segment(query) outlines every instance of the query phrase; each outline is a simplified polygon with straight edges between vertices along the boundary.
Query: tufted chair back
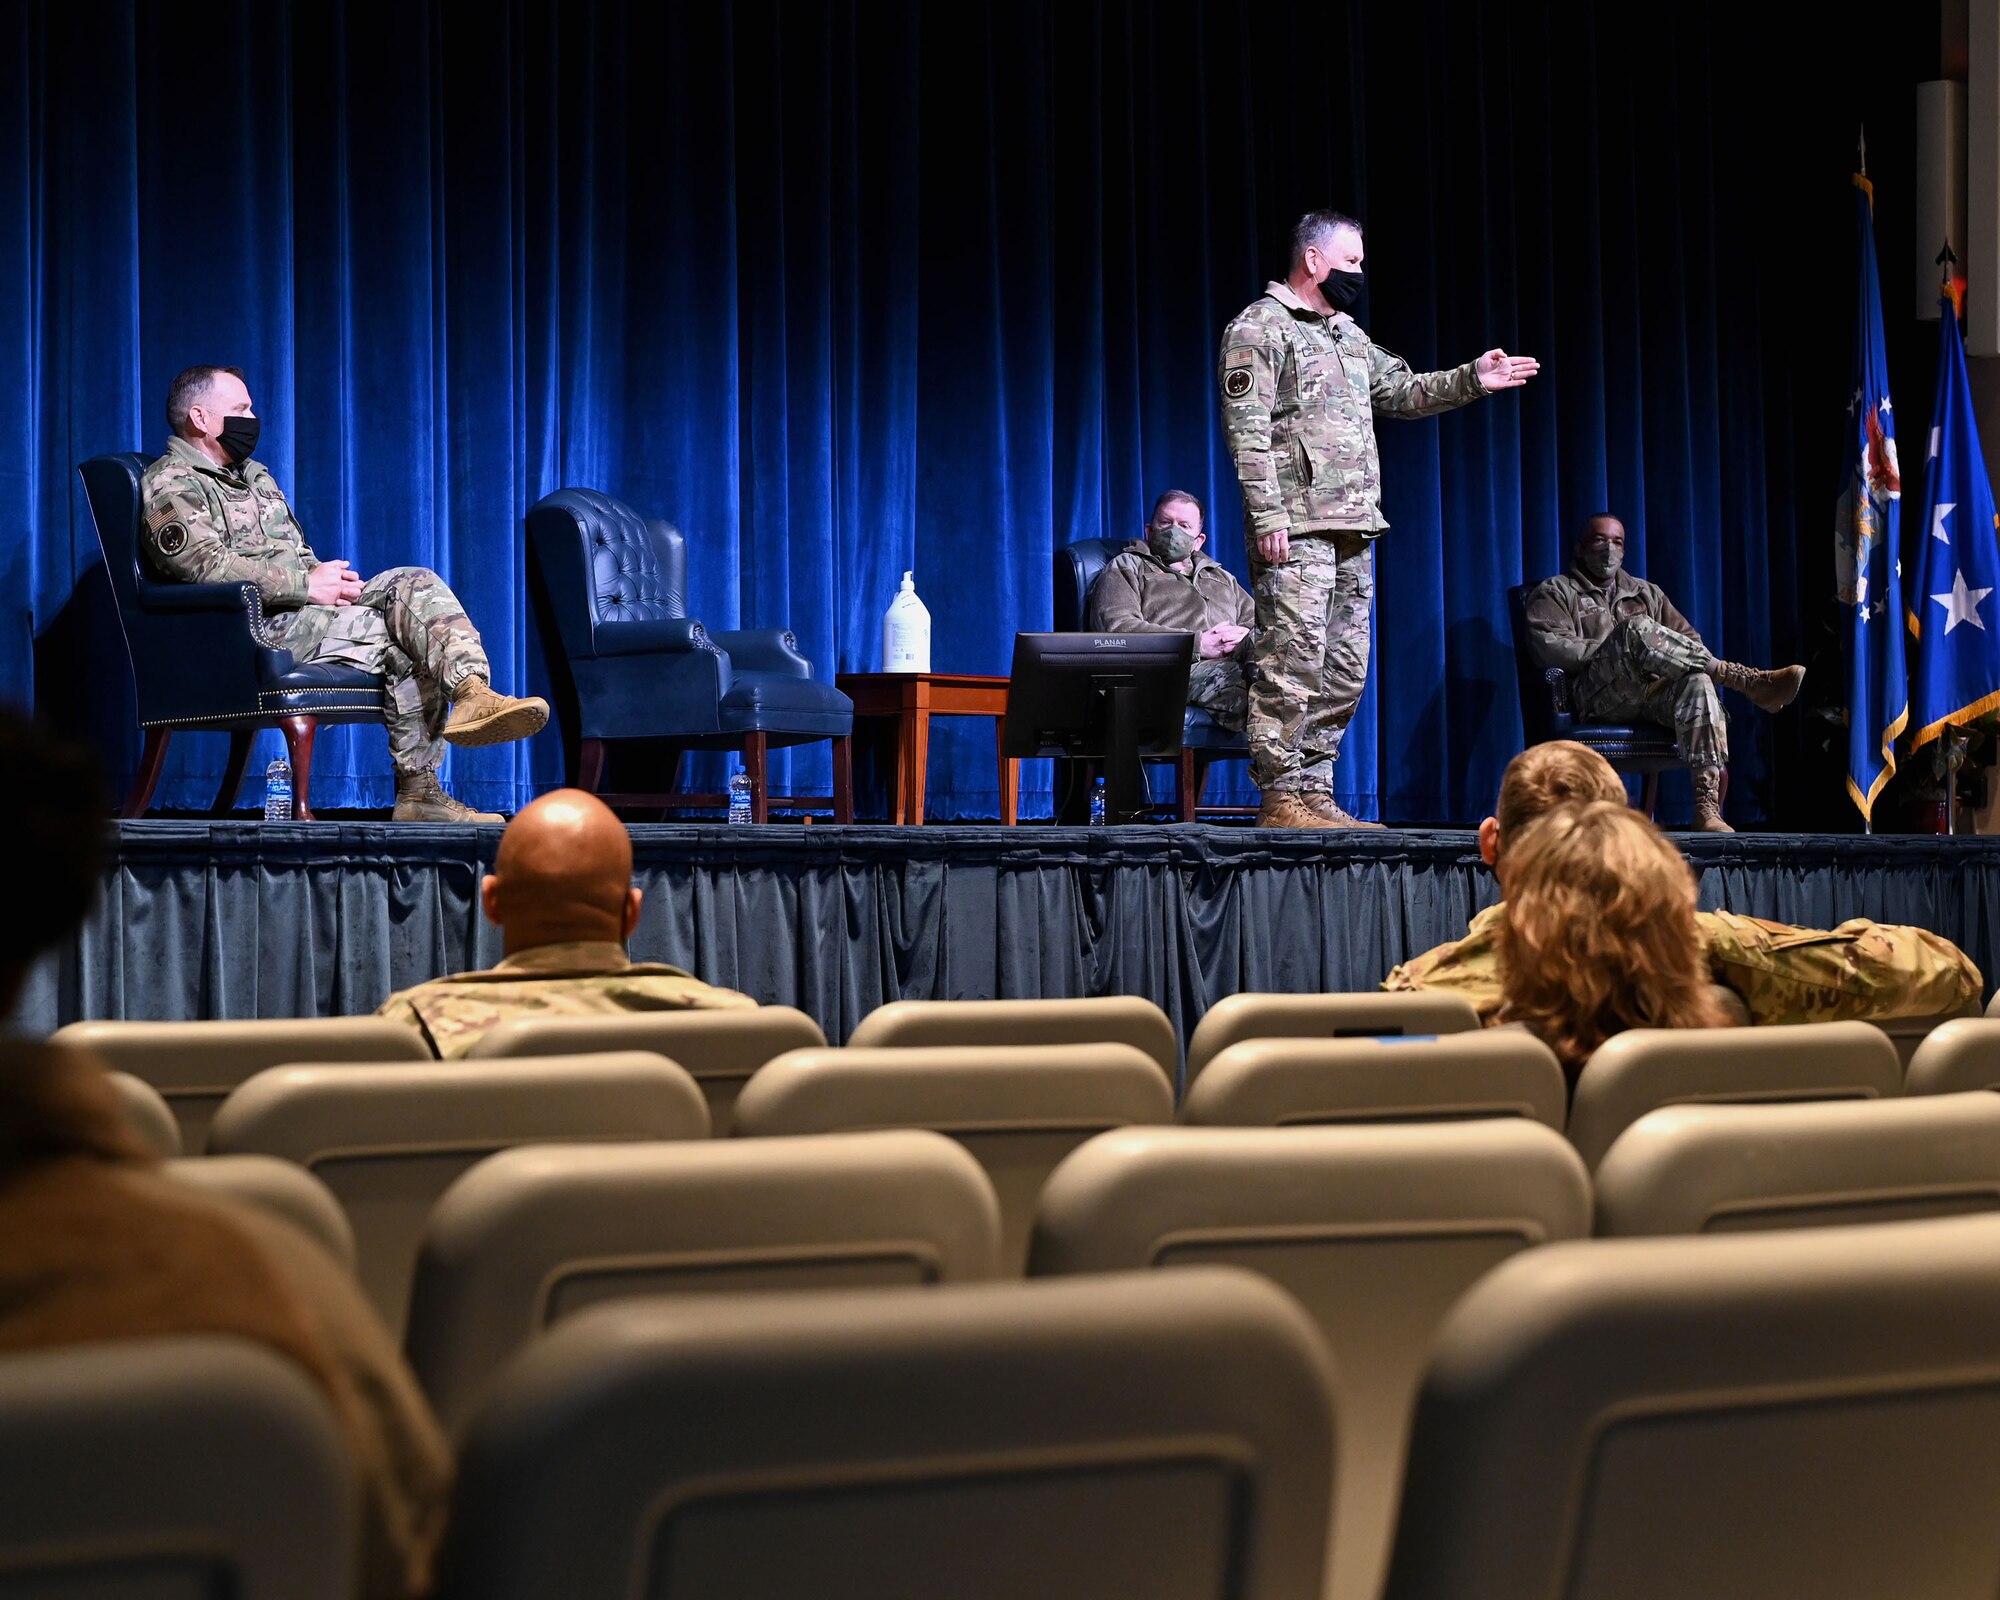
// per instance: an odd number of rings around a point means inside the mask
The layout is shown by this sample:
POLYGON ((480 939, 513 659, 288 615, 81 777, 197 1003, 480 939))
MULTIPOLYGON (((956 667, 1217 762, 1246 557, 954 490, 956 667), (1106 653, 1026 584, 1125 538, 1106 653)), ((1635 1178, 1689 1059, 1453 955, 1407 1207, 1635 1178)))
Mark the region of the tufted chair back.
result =
POLYGON ((680 619, 686 617, 686 552, 684 536, 667 521, 641 518, 630 506, 592 489, 565 489, 547 497, 530 511, 527 525, 553 599, 564 646, 573 657, 598 655, 595 634, 600 625, 680 619))
POLYGON ((1089 595, 1105 567, 1130 541, 1113 538, 1081 539, 1057 549, 1054 556, 1054 593, 1053 626, 1056 631, 1079 632, 1088 630, 1089 595))

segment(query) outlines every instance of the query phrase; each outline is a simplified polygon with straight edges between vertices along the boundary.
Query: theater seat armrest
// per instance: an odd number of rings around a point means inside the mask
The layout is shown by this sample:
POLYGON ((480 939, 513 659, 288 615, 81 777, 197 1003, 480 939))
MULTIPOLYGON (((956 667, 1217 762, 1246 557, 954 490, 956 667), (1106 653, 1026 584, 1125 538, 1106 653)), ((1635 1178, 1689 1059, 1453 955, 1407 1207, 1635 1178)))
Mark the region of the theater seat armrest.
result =
POLYGON ((728 653, 734 670, 773 673, 805 679, 812 677, 812 663, 798 650, 795 635, 788 629, 718 630, 709 636, 728 653))
POLYGON ((163 583, 141 580, 138 595, 142 609, 156 612, 225 611, 242 615, 247 605, 246 592, 254 593, 254 586, 242 583, 205 583, 197 584, 163 583))

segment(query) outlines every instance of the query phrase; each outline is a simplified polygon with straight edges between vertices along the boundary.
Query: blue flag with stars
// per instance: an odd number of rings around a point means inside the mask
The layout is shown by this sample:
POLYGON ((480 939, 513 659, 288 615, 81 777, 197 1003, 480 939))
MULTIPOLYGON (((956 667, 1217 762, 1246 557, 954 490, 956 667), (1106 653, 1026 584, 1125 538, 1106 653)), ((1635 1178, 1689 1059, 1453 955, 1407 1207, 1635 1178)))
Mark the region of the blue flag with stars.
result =
POLYGON ((1872 224, 1872 184, 1860 173, 1854 177, 1858 243, 1860 296, 1844 482, 1836 512, 1836 562, 1839 599, 1846 611, 1845 646, 1849 723, 1847 790, 1867 822, 1871 823, 1874 804, 1896 768, 1894 744, 1908 721, 1909 709, 1900 559, 1900 483, 1872 224))
POLYGON ((2000 524, 1982 452, 1969 390, 1961 332, 1951 294, 1943 295, 1938 376, 1921 507, 1922 551, 1918 582, 1908 599, 1908 628, 1918 647, 1911 694, 1912 749, 1937 738, 1947 726, 1968 722, 2000 704, 2000 524))

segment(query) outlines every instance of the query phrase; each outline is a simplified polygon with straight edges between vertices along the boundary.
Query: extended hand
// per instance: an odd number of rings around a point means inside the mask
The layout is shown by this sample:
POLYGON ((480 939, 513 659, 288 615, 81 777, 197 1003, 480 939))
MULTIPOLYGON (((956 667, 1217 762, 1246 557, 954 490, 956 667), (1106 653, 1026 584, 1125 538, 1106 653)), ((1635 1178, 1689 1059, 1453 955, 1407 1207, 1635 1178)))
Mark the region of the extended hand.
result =
POLYGON ((314 605, 350 606, 360 595, 364 583, 345 560, 333 560, 322 563, 313 569, 308 580, 308 601, 314 605))
POLYGON ((1535 358, 1522 356, 1510 356, 1503 350, 1495 349, 1482 354, 1475 362, 1476 375, 1482 388, 1491 391, 1521 386, 1539 371, 1539 361, 1535 358))

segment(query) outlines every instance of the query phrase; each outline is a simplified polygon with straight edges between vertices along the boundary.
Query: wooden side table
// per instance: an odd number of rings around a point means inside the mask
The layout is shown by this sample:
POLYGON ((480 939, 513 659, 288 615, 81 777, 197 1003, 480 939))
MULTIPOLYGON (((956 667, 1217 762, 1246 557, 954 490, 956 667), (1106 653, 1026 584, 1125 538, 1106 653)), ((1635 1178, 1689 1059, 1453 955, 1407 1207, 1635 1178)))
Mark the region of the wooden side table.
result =
POLYGON ((933 715, 988 716, 995 718, 995 749, 998 762, 1002 823, 1015 825, 1018 811, 1018 762, 1005 756, 1005 717, 1009 680, 1006 676, 934 673, 843 673, 836 676, 836 686, 853 700, 855 719, 876 718, 893 720, 896 733, 896 770, 892 821, 898 825, 922 825, 925 814, 929 721, 933 715))

